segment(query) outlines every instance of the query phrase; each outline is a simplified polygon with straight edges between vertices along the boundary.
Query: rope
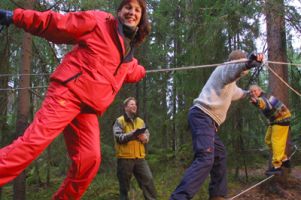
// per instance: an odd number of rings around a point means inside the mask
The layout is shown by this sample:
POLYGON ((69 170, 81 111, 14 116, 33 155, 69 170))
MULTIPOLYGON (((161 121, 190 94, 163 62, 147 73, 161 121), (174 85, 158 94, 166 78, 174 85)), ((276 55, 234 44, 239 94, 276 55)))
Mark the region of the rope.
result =
POLYGON ((202 65, 196 66, 180 67, 176 68, 162 69, 152 70, 148 70, 145 72, 150 73, 164 72, 179 71, 194 69, 205 68, 211 67, 215 67, 223 64, 210 64, 208 65, 202 65))
POLYGON ((284 79, 277 74, 272 68, 267 65, 265 65, 278 79, 290 89, 296 94, 300 97, 301 97, 301 94, 287 83, 284 79))
MULTIPOLYGON (((246 193, 256 187, 267 181, 275 176, 276 175, 272 175, 268 177, 252 186, 241 192, 233 197, 226 199, 228 200, 232 200, 246 193)), ((295 150, 294 151, 289 158, 290 159, 292 158, 297 151, 298 149, 297 145, 294 145, 295 150)))
MULTIPOLYGON (((214 64, 204 65, 194 66, 182 67, 174 68, 164 69, 148 70, 145 72, 149 73, 166 72, 175 71, 179 71, 195 69, 203 68, 214 67, 224 64, 225 63, 222 63, 218 64, 214 64)), ((39 76, 44 75, 42 76, 49 75, 51 74, 47 73, 41 73, 39 74, 0 74, 0 77, 4 77, 11 76, 11 77, 16 76, 16 77, 23 76, 39 76)), ((232 63, 238 63, 242 61, 240 61, 236 61, 232 63)))
MULTIPOLYGON (((216 64, 211 64, 203 65, 193 66, 181 67, 173 68, 163 69, 147 70, 146 73, 153 73, 164 72, 179 71, 195 69, 206 68, 214 67, 225 64, 225 63, 218 63, 216 64)), ((0 77, 13 76, 36 76, 47 75, 51 75, 48 73, 42 73, 38 74, 0 74, 0 77)), ((226 63, 239 63, 244 62, 246 61, 236 60, 235 61, 227 62, 226 63)))
POLYGON ((256 184, 249 188, 243 191, 235 196, 231 198, 228 198, 228 200, 232 200, 238 197, 254 188, 260 185, 270 179, 274 177, 276 175, 272 175, 270 176, 256 184))
MULTIPOLYGON (((204 68, 213 67, 219 66, 224 64, 226 63, 222 63, 218 63, 220 64, 212 64, 204 65, 192 66, 173 68, 165 69, 147 70, 146 73, 154 73, 163 72, 180 71, 187 70, 204 68)), ((48 73, 41 73, 39 74, 0 74, 0 79, 1 77, 12 76, 18 76, 16 77, 25 76, 42 76, 51 75, 48 73)), ((273 70, 267 65, 265 65, 275 76, 281 80, 284 84, 298 95, 301 96, 301 94, 293 88, 286 82, 273 70)), ((22 90, 26 89, 37 88, 47 88, 47 86, 35 86, 37 87, 18 88, 0 88, 0 91, 22 90)), ((301 66, 301 64, 293 63, 278 62, 272 61, 266 61, 265 63, 277 64, 286 65, 292 65, 301 66)), ((245 61, 237 60, 236 61, 226 62, 227 63, 225 64, 231 63, 240 63, 245 61)), ((255 76, 254 72, 252 76, 255 76)), ((255 74, 258 75, 258 73, 255 74)))
MULTIPOLYGON (((148 70, 145 72, 150 73, 164 72, 179 71, 195 69, 205 68, 214 67, 225 64, 226 63, 219 63, 217 64, 211 64, 194 66, 180 67, 175 68, 163 69, 148 70)), ((32 74, 28 73, 30 74, 0 74, 0 77, 4 77, 11 76, 11 77, 15 76, 19 77, 20 76, 43 76, 50 75, 50 73, 46 73, 32 74)), ((292 65, 301 66, 301 64, 295 63, 290 63, 271 61, 264 61, 267 63, 273 64, 288 65, 292 65)), ((238 63, 243 61, 230 61, 232 62, 227 62, 230 63, 238 63)))
MULTIPOLYGON (((186 70, 202 68, 211 67, 215 67, 226 63, 221 63, 219 64, 213 64, 205 65, 193 66, 183 67, 173 68, 165 69, 151 70, 147 70, 147 73, 165 72, 176 71, 186 70)), ((265 61, 266 63, 275 64, 288 65, 292 65, 301 66, 301 64, 295 63, 275 62, 277 61, 265 61)), ((230 63, 238 63, 243 61, 230 61, 232 62, 227 62, 230 63)))
POLYGON ((0 91, 12 91, 23 90, 38 89, 46 88, 49 86, 37 86, 33 87, 29 87, 17 88, 0 88, 0 91))
POLYGON ((297 145, 294 145, 295 151, 290 155, 289 159, 291 159, 297 151, 298 149, 297 145))
MULTIPOLYGON (((220 63, 218 64, 213 64, 203 65, 193 66, 181 67, 165 69, 148 70, 145 72, 150 73, 164 72, 179 71, 195 69, 205 68, 214 67, 225 64, 226 63, 220 63)), ((51 74, 49 73, 45 73, 33 74, 27 73, 29 74, 0 74, 0 77, 5 77, 10 76, 12 77, 17 76, 15 77, 24 76, 46 76, 51 74)), ((292 65, 301 66, 301 64, 295 63, 290 63, 271 61, 264 61, 267 63, 273 64, 288 65, 292 65)), ((233 61, 231 62, 227 62, 230 63, 238 63, 243 61, 233 61)))
POLYGON ((266 61, 266 63, 274 64, 285 65, 292 65, 301 66, 301 64, 295 63, 287 63, 283 62, 271 61, 266 61))
POLYGON ((29 89, 31 93, 38 97, 39 99, 43 99, 43 96, 42 96, 33 90, 31 89, 29 89))
POLYGON ((45 75, 49 76, 51 74, 49 73, 41 73, 37 74, 0 74, 0 77, 14 77, 29 76, 47 76, 45 75))

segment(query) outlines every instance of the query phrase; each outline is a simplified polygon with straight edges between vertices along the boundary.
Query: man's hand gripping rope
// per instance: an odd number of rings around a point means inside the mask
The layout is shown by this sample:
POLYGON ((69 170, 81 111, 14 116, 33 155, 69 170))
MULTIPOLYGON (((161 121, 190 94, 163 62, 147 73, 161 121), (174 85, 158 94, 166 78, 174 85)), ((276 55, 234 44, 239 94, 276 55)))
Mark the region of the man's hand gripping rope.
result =
POLYGON ((258 80, 259 75, 263 68, 264 64, 263 60, 264 58, 264 54, 260 53, 258 53, 252 52, 248 57, 247 65, 246 63, 248 69, 254 68, 254 70, 248 83, 248 87, 251 83, 252 84, 258 80))

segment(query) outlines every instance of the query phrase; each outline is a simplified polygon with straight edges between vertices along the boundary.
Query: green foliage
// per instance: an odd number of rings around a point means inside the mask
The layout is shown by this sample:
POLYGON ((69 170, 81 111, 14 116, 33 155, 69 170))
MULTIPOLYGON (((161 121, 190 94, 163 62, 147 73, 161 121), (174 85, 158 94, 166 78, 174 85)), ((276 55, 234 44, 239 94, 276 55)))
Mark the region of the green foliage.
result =
MULTIPOLYGON (((188 128, 187 114, 193 101, 198 95, 212 71, 212 67, 174 72, 148 73, 144 80, 138 84, 131 84, 125 85, 117 96, 115 101, 107 111, 100 119, 102 148, 102 165, 99 173, 89 189, 83 199, 118 199, 118 182, 116 176, 116 161, 114 157, 114 145, 112 131, 112 124, 117 117, 122 114, 121 103, 127 96, 137 96, 139 103, 139 113, 148 125, 151 135, 151 140, 148 146, 148 159, 155 178, 156 185, 160 199, 167 199, 179 182, 185 170, 190 164, 193 158, 190 132, 188 128)), ((150 0, 148 3, 150 20, 152 24, 152 31, 149 37, 142 46, 137 49, 135 55, 143 66, 148 70, 155 69, 169 69, 177 67, 190 66, 224 62, 231 51, 239 48, 249 52, 255 49, 255 41, 259 34, 259 18, 262 14, 262 6, 260 1, 252 1, 198 0, 194 1, 182 0, 150 0)), ((229 178, 235 183, 229 187, 237 187, 235 180, 243 180, 245 167, 251 170, 255 168, 264 166, 269 155, 263 140, 266 128, 265 118, 246 100, 233 104, 227 116, 227 120, 220 128, 219 135, 225 144, 228 152, 229 178)), ((45 151, 27 170, 28 199, 49 199, 62 181, 68 168, 69 162, 62 137, 58 137, 50 147, 51 159, 45 151), (45 185, 49 168, 50 168, 50 185, 45 185)), ((34 51, 32 58, 32 74, 45 74, 31 77, 31 86, 47 86, 49 81, 49 74, 53 72, 64 54, 70 50, 71 46, 50 44, 42 38, 34 37, 33 41, 34 51)), ((96 9, 108 11, 114 14, 120 1, 96 0, 92 1, 70 0, 56 1, 56 5, 51 1, 42 0, 34 6, 39 10, 45 10, 55 5, 52 9, 58 11, 70 11, 96 9)), ((24 32, 11 25, 0 34, 1 41, 8 41, 9 55, 7 73, 17 74, 19 70, 21 54, 21 39, 24 32)), ((15 101, 18 94, 17 90, 9 93, 12 101, 8 103, 9 112, 4 116, 0 116, 0 122, 5 121, 5 128, 1 130, 1 145, 7 144, 12 140, 11 136, 15 127, 16 110, 15 101)), ((299 96, 290 91, 289 95, 290 109, 292 113, 292 139, 294 144, 301 145, 300 129, 301 105, 299 96)), ((296 90, 301 91, 300 68, 291 64, 289 68, 289 82, 296 90)), ((300 54, 300 49, 294 50, 292 37, 288 33, 288 58, 291 63, 301 63, 300 54)), ((32 94, 32 107, 33 113, 38 109, 46 92, 46 88, 35 89, 36 95, 32 94)), ((258 82, 264 89, 268 90, 268 71, 262 71, 258 82)), ((141 191, 134 180, 130 195, 136 199, 141 199, 141 191)), ((300 16, 294 7, 287 7, 287 17, 299 20, 300 16)), ((13 10, 16 6, 10 0, 1 0, 0 8, 13 10)), ((7 87, 7 80, 12 81, 18 88, 20 76, 10 76, 2 82, 1 87, 7 87)), ((3 199, 11 199, 13 188, 9 185, 3 188, 3 199)), ((200 190, 195 199, 207 199, 207 190, 208 182, 200 190)), ((250 77, 246 77, 239 82, 240 86, 246 89, 250 77)), ((292 30, 299 26, 292 21, 288 30, 292 30)), ((4 51, 5 45, 0 45, 0 52, 4 51)))

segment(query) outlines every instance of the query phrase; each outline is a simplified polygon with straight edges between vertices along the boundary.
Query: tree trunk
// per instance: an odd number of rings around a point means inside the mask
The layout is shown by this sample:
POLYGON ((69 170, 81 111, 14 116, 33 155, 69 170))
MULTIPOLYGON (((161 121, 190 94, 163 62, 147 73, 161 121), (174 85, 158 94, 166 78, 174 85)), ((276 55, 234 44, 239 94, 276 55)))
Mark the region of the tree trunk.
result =
MULTIPOLYGON (((173 116, 172 123, 173 143, 173 151, 176 152, 178 148, 181 144, 179 144, 179 139, 177 127, 177 115, 179 104, 179 93, 178 95, 179 87, 179 82, 177 78, 177 74, 175 71, 173 74, 172 72, 173 78, 173 83, 172 81, 173 87, 172 85, 173 89, 172 95, 173 99, 173 116)), ((179 63, 179 58, 181 54, 181 41, 180 37, 177 32, 177 30, 181 23, 181 10, 180 6, 177 6, 175 10, 175 19, 174 17, 175 22, 174 29, 175 27, 174 37, 173 35, 174 48, 173 63, 174 67, 179 67, 180 61, 179 63)))
MULTIPOLYGON (((162 145, 165 150, 168 150, 170 145, 170 141, 171 135, 168 126, 169 125, 165 122, 169 121, 169 118, 167 114, 165 114, 163 120, 164 122, 162 126, 162 132, 161 130, 162 136, 161 135, 162 141, 162 145)), ((160 83, 164 86, 162 90, 162 97, 160 101, 162 102, 162 113, 166 113, 168 112, 167 99, 167 91, 168 85, 167 87, 166 82, 167 82, 169 75, 167 74, 161 75, 161 79, 165 81, 165 83, 160 83)))
MULTIPOLYGON (((287 62, 286 42, 285 21, 284 14, 285 16, 284 4, 283 0, 266 0, 266 11, 267 33, 268 55, 268 59, 271 61, 283 62, 287 62)), ((288 89, 274 74, 270 73, 269 76, 269 88, 271 91, 271 93, 281 100, 285 104, 288 106, 288 89)), ((288 80, 288 70, 287 65, 281 65, 271 64, 270 67, 279 75, 286 81, 288 80)))
MULTIPOLYGON (((8 92, 6 91, 2 91, 0 94, 0 140, 0 146, 2 147, 4 143, 4 141, 3 139, 5 138, 3 134, 4 133, 7 126, 7 116, 8 92)), ((4 43, 3 44, 4 50, 3 48, 0 54, 0 74, 6 74, 8 73, 9 59, 9 47, 7 39, 9 37, 6 37, 4 43)), ((5 77, 0 77, 0 87, 3 88, 7 88, 8 78, 7 76, 5 77)), ((2 188, 0 188, 0 199, 2 199, 2 188)))
MULTIPOLYGON (((16 137, 23 134, 28 125, 28 120, 30 116, 30 91, 26 89, 27 90, 19 90, 18 93, 19 95, 17 105, 18 109, 17 113, 16 128, 16 137)), ((20 74, 30 74, 30 69, 32 57, 32 36, 28 33, 24 33, 23 37, 22 48, 22 56, 20 70, 20 74)), ((14 181, 13 188, 13 200, 26 200, 26 184, 25 186, 26 179, 26 175, 24 170, 14 181)), ((20 76, 20 87, 22 88, 30 86, 30 76, 20 76)), ((28 0, 24 3, 26 3, 26 8, 33 8, 33 0, 28 0)))
MULTIPOLYGON (((16 137, 23 134, 28 125, 28 119, 30 115, 30 94, 29 90, 20 90, 18 91, 19 95, 17 104, 18 108, 17 114, 16 131, 16 137)), ((32 38, 30 34, 26 33, 24 35, 22 47, 22 62, 21 67, 20 74, 26 74, 30 73, 31 55, 31 40, 32 38)), ((14 200, 21 200, 25 199, 25 194, 26 190, 25 185, 25 172, 24 170, 14 181, 14 200)), ((30 86, 30 77, 28 76, 21 76, 20 79, 20 86, 21 88, 30 86)))
MULTIPOLYGON (((8 92, 6 91, 1 91, 0 94, 0 133, 2 133, 3 133, 5 128, 7 124, 7 117, 6 119, 7 114, 8 94, 8 92)), ((9 59, 9 45, 7 41, 4 41, 3 46, 4 47, 1 52, 0 55, 0 74, 6 74, 8 73, 9 59)), ((8 82, 8 77, 6 76, 4 77, 0 77, 0 87, 3 88, 7 88, 8 82)), ((4 140, 3 134, 1 134, 0 137, 0 144, 2 147, 3 143, 3 138, 4 140)), ((5 38, 0 38, 0 39, 4 39, 5 38)))
MULTIPOLYGON (((270 61, 274 61, 287 63, 286 39, 285 20, 285 15, 284 0, 267 0, 265 5, 266 11, 267 35, 268 54, 268 58, 270 61)), ((285 105, 289 107, 288 94, 288 88, 273 74, 269 72, 269 87, 271 94, 275 96, 281 100, 285 105)), ((287 65, 270 64, 270 66, 283 80, 288 81, 288 70, 287 65)), ((274 180, 282 185, 287 179, 287 173, 283 173, 283 176, 277 176, 274 180)), ((287 149, 290 149, 290 146, 287 146, 287 149)))
POLYGON ((176 108, 177 110, 176 106, 177 102, 176 98, 177 94, 177 87, 175 83, 175 77, 172 79, 174 80, 173 85, 173 90, 172 94, 173 100, 172 111, 173 109, 172 116, 173 116, 172 121, 172 148, 175 155, 176 155, 177 145, 177 138, 176 121, 176 108))

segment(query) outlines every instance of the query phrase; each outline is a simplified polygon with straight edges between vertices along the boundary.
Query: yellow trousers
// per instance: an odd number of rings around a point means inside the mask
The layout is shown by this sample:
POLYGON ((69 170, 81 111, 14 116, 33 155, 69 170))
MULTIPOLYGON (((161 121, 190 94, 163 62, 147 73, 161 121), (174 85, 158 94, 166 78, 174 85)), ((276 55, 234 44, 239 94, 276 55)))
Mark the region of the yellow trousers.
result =
POLYGON ((289 126, 271 125, 267 129, 265 137, 265 142, 272 152, 272 165, 276 168, 281 167, 282 163, 282 161, 284 161, 288 159, 286 151, 287 140, 289 131, 289 126))

